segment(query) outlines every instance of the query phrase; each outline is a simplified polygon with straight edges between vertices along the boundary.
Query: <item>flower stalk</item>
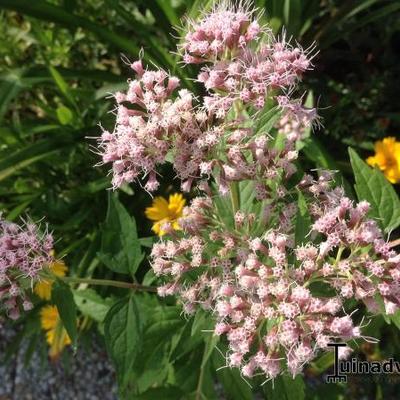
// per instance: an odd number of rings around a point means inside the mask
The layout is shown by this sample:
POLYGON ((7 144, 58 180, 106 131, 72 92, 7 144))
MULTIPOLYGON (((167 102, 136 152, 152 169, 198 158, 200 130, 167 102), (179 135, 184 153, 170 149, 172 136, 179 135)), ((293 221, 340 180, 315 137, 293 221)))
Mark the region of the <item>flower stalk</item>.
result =
POLYGON ((85 278, 71 277, 62 277, 58 279, 60 279, 66 283, 71 284, 85 284, 99 286, 107 286, 130 289, 137 291, 156 292, 156 288, 154 287, 142 285, 140 284, 121 281, 102 279, 85 278))

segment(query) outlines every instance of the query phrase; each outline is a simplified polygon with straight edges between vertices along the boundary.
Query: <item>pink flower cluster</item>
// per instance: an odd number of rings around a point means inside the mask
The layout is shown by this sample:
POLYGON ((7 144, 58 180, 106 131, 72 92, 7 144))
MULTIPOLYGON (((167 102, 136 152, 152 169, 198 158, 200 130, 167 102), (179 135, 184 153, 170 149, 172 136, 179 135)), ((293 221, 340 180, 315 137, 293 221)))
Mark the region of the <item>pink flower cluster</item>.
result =
POLYGON ((185 63, 192 64, 203 63, 208 61, 215 62, 215 60, 226 58, 226 53, 235 54, 242 49, 247 47, 251 42, 255 41, 259 38, 263 31, 258 22, 254 17, 254 12, 249 10, 245 7, 237 6, 232 4, 220 2, 212 11, 204 15, 200 21, 188 20, 188 32, 185 36, 182 46, 184 53, 183 59, 185 63))
POLYGON ((131 64, 132 69, 136 72, 137 78, 129 82, 129 87, 126 93, 117 92, 114 99, 118 102, 116 124, 113 134, 105 130, 99 140, 99 145, 104 163, 113 162, 113 187, 118 187, 125 183, 132 182, 142 174, 149 176, 145 187, 149 191, 155 191, 158 187, 155 170, 157 165, 165 162, 166 155, 170 149, 169 139, 184 129, 187 124, 193 124, 194 114, 192 110, 192 96, 185 91, 180 91, 177 99, 173 101, 169 97, 179 85, 179 79, 170 76, 163 70, 153 71, 145 71, 140 60, 131 64))
POLYGON ((292 48, 283 41, 265 45, 255 52, 248 49, 244 50, 231 60, 223 60, 209 66, 203 67, 197 79, 204 84, 207 90, 212 90, 214 93, 204 99, 206 108, 211 111, 223 107, 223 117, 235 100, 239 100, 246 104, 251 104, 257 109, 262 109, 268 96, 273 97, 282 90, 289 90, 301 77, 304 71, 312 67, 309 58, 300 47, 292 48))
POLYGON ((208 95, 198 99, 185 88, 176 92, 180 82, 162 70, 152 71, 144 69, 140 60, 130 64, 136 75, 136 79, 132 80, 126 93, 115 93, 117 105, 116 125, 113 132, 104 131, 98 142, 104 164, 112 163, 113 187, 117 188, 124 184, 146 177, 145 189, 150 192, 158 190, 157 166, 172 160, 173 167, 182 184, 182 189, 188 191, 199 178, 206 179, 215 173, 221 193, 226 194, 229 182, 247 179, 253 180, 260 198, 266 198, 268 189, 262 181, 272 179, 278 174, 292 175, 295 170, 293 162, 297 156, 293 146, 295 136, 288 137, 284 149, 273 149, 263 127, 249 126, 245 117, 246 113, 254 114, 254 108, 263 108, 266 100, 280 108, 288 120, 297 121, 300 130, 312 125, 316 118, 316 110, 304 108, 299 100, 290 100, 289 93, 291 88, 311 65, 309 58, 300 47, 291 47, 284 39, 277 41, 267 29, 260 27, 252 12, 243 7, 222 2, 199 22, 191 22, 182 47, 186 63, 208 63, 200 72, 198 80, 205 84, 208 95), (228 114, 233 109, 235 116, 228 114))
MULTIPOLYGON (((98 141, 104 163, 112 163, 113 179, 113 187, 117 188, 126 183, 131 182, 143 176, 147 176, 146 190, 152 192, 158 189, 157 166, 166 162, 167 156, 172 155, 172 163, 185 191, 189 191, 195 179, 208 179, 216 170, 220 193, 227 194, 229 182, 246 179, 253 180, 260 199, 268 196, 268 189, 264 182, 282 174, 289 178, 295 171, 294 161, 297 157, 294 144, 301 134, 294 135, 290 132, 285 136, 283 148, 274 148, 269 137, 255 126, 244 127, 244 118, 227 121, 218 120, 216 115, 211 111, 195 107, 193 94, 185 89, 179 90, 178 97, 172 100, 169 95, 178 87, 178 80, 167 75, 164 71, 145 71, 140 61, 131 64, 137 73, 137 79, 130 82, 127 93, 117 93, 115 97, 118 103, 117 114, 117 121, 113 134, 105 130, 98 141)), ((299 131, 311 126, 316 118, 315 109, 305 109, 301 104, 292 102, 284 96, 279 96, 277 106, 281 108, 286 121, 295 121, 299 131)))
POLYGON ((201 70, 198 76, 198 80, 203 83, 208 91, 212 90, 213 94, 204 98, 204 104, 209 111, 217 112, 223 118, 235 100, 239 100, 246 104, 251 104, 258 109, 264 108, 266 98, 275 96, 281 90, 288 90, 298 81, 306 70, 311 69, 311 60, 309 55, 312 51, 313 47, 305 51, 298 45, 294 47, 287 43, 284 35, 281 40, 277 40, 268 29, 259 25, 255 16, 255 10, 249 10, 238 6, 221 3, 210 13, 205 15, 199 22, 189 21, 189 30, 182 45, 183 59, 186 64, 197 64, 208 63, 201 70))
MULTIPOLYGON (((352 310, 345 310, 345 301, 351 299, 362 300, 372 312, 392 313, 400 308, 400 256, 390 249, 384 240, 375 222, 365 217, 369 207, 367 202, 355 204, 345 196, 341 189, 331 189, 331 175, 324 172, 316 182, 307 175, 298 187, 307 198, 312 221, 309 238, 297 244, 295 235, 297 206, 287 196, 280 201, 271 203, 258 213, 240 211, 221 218, 220 205, 208 197, 196 197, 179 222, 184 231, 172 233, 171 239, 155 244, 152 251, 152 266, 156 275, 168 277, 168 282, 158 289, 161 296, 176 295, 181 299, 185 312, 192 314, 200 307, 211 312, 216 320, 214 334, 226 336, 230 347, 226 357, 228 366, 239 367, 246 378, 262 372, 268 379, 273 378, 286 369, 293 375, 300 373, 305 365, 326 349, 328 343, 362 338, 372 340, 362 335, 363 321, 357 325, 352 320, 352 310), (377 298, 381 299, 387 310, 379 309, 377 298)), ((352 350, 348 347, 341 351, 344 358, 352 350)), ((229 210, 229 202, 224 206, 229 210)))
MULTIPOLYGON (((284 38, 276 40, 269 30, 259 25, 253 11, 229 2, 220 2, 211 13, 205 14, 199 22, 190 21, 181 49, 185 64, 204 64, 198 76, 208 92, 201 100, 185 89, 176 92, 179 82, 164 71, 146 71, 140 61, 131 64, 138 78, 130 82, 127 93, 117 93, 117 123, 113 132, 104 132, 99 142, 104 163, 113 163, 113 187, 147 176, 146 191, 155 191, 158 187, 156 167, 170 160, 185 191, 189 191, 195 182, 206 197, 196 197, 178 222, 182 230, 176 232, 167 224, 161 228, 169 234, 152 247, 152 266, 155 274, 167 281, 158 291, 161 296, 178 295, 187 314, 193 314, 200 307, 211 312, 215 320, 215 335, 225 335, 228 341, 227 365, 240 368, 246 378, 260 373, 272 379, 286 369, 295 375, 331 342, 364 338, 362 331, 364 321, 353 323, 354 309, 348 307, 348 299, 363 302, 369 311, 391 314, 400 308, 400 256, 389 248, 375 222, 367 217, 369 206, 365 201, 354 205, 341 188, 333 188, 333 173, 321 171, 317 179, 307 174, 296 186, 294 179, 299 141, 318 119, 315 109, 305 107, 300 99, 292 98, 296 85, 305 71, 311 68, 310 51, 289 45, 284 38), (231 194, 231 199, 214 194, 214 182, 222 195, 231 194), (298 203, 302 198, 306 205, 299 211, 298 203)), ((341 349, 343 358, 351 352, 351 347, 341 349)))
POLYGON ((51 234, 40 232, 38 226, 32 223, 27 223, 24 227, 0 218, 0 297, 1 305, 11 319, 18 319, 20 315, 20 308, 26 311, 32 309, 33 305, 29 300, 27 296, 27 290, 30 289, 34 282, 38 280, 40 271, 52 262, 53 259, 50 253, 53 247, 53 239, 51 234))

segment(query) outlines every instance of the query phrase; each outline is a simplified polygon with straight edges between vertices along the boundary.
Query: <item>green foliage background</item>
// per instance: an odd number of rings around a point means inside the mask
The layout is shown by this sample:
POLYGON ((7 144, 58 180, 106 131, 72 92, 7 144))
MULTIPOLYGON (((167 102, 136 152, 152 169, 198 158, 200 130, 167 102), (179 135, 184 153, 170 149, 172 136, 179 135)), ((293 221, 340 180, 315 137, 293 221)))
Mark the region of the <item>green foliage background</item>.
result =
MULTIPOLYGON (((129 275, 139 282, 151 284, 154 279, 143 257, 152 241, 149 222, 144 219, 144 209, 152 199, 137 186, 124 187, 117 196, 109 192, 110 180, 104 168, 93 168, 99 160, 93 148, 94 140, 100 133, 99 122, 108 129, 113 127, 112 101, 108 94, 124 87, 131 74, 123 59, 135 60, 143 47, 145 62, 155 64, 182 78, 195 78, 195 68, 181 66, 173 52, 179 39, 184 14, 196 19, 202 9, 211 8, 212 1, 202 0, 0 0, 0 174, 0 208, 11 221, 28 214, 36 221, 44 216, 58 239, 56 250, 59 257, 64 256, 73 276, 112 278, 129 275)), ((346 146, 351 145, 364 157, 372 149, 374 140, 387 136, 399 136, 400 117, 397 99, 400 87, 400 1, 378 0, 259 0, 255 4, 264 12, 264 18, 278 34, 285 25, 286 32, 305 47, 316 42, 319 53, 314 60, 316 69, 305 77, 304 90, 313 93, 325 126, 305 141, 300 161, 304 169, 321 167, 340 170, 345 185, 352 194, 353 175, 346 146)), ((218 378, 228 399, 252 399, 252 391, 241 379, 238 372, 225 369, 215 372, 224 362, 202 331, 210 323, 204 315, 198 313, 193 321, 186 322, 175 305, 157 301, 148 293, 126 298, 124 290, 72 290, 70 295, 81 313, 99 322, 98 331, 106 336, 110 353, 117 364, 125 366, 119 377, 124 397, 131 399, 215 398, 213 382, 218 378), (111 333, 119 330, 128 335, 115 341, 111 333), (118 298, 114 312, 105 317, 113 301, 118 298), (131 310, 141 310, 136 318, 132 319, 131 310), (127 347, 126 352, 120 352, 124 342, 127 347), (135 346, 141 336, 140 350, 135 346)), ((278 382, 278 390, 272 391, 269 383, 261 388, 268 399, 295 399, 394 398, 397 386, 371 381, 367 383, 350 382, 347 387, 323 384, 319 374, 331 365, 331 360, 321 359, 307 370, 305 382, 288 383, 284 378, 278 382)), ((372 333, 384 339, 379 347, 364 346, 361 352, 365 357, 400 353, 398 332, 392 325, 385 326, 382 318, 369 327, 372 333)), ((369 187, 362 161, 352 154, 353 167, 356 173, 356 193, 364 199, 376 186, 369 187)), ((398 199, 394 190, 378 176, 371 177, 382 189, 382 198, 394 197, 394 209, 385 228, 398 219, 398 199)), ((27 319, 21 339, 37 340, 39 330, 33 313, 27 319)), ((165 167, 161 194, 167 194, 178 187, 171 170, 165 167)), ((200 88, 188 80, 191 89, 198 93, 200 88)))

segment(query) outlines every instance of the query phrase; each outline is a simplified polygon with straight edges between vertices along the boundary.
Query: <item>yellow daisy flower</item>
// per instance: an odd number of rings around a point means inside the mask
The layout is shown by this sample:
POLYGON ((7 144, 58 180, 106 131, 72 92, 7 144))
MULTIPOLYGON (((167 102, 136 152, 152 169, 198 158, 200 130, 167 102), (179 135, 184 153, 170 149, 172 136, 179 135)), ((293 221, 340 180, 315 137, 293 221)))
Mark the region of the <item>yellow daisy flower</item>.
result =
POLYGON ((65 347, 71 344, 71 341, 63 325, 56 307, 48 305, 42 308, 40 313, 42 330, 46 331, 46 338, 47 342, 50 346, 49 355, 52 359, 56 359, 61 353, 65 347))
MULTIPOLYGON (((50 300, 51 296, 51 292, 53 280, 49 279, 43 279, 35 285, 34 292, 42 299, 46 300, 50 300)), ((52 273, 59 277, 64 277, 68 269, 64 262, 60 260, 56 260, 56 261, 50 264, 49 269, 52 273)))
POLYGON ((180 228, 177 221, 182 215, 183 208, 185 205, 186 201, 180 193, 176 193, 169 196, 169 202, 163 197, 155 197, 153 201, 152 206, 146 208, 145 213, 146 217, 152 221, 154 221, 152 229, 157 235, 162 236, 167 233, 160 228, 166 223, 170 222, 174 230, 179 230, 180 228))
POLYGON ((381 141, 377 141, 374 147, 375 151, 375 155, 370 157, 366 160, 369 165, 373 166, 377 166, 384 174, 389 181, 394 184, 400 182, 400 142, 396 142, 396 138, 392 137, 387 137, 381 141))

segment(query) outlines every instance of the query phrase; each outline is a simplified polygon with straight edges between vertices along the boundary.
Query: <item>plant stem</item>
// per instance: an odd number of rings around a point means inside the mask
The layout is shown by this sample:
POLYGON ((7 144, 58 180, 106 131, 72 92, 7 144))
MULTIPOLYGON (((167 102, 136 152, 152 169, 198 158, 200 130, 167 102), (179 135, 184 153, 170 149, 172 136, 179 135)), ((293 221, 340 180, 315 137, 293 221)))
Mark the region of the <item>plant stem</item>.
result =
POLYGON ((131 283, 127 282, 111 280, 86 278, 68 277, 58 278, 62 280, 67 283, 85 283, 91 285, 111 286, 114 287, 125 288, 134 290, 152 292, 156 292, 157 288, 150 286, 146 286, 135 283, 131 283))
POLYGON ((341 259, 341 256, 344 250, 344 247, 339 247, 339 249, 338 249, 336 258, 334 263, 336 266, 341 259))

